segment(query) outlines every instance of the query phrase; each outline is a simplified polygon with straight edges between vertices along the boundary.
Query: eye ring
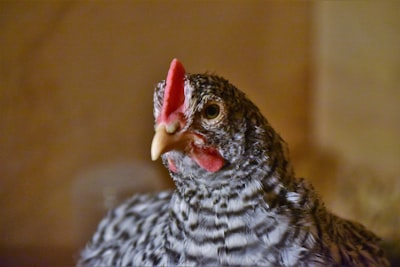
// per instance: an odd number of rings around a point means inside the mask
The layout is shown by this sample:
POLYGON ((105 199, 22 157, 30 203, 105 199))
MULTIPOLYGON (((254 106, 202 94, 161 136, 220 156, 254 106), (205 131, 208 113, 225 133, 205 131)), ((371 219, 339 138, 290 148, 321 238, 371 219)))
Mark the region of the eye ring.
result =
POLYGON ((203 115, 206 119, 211 120, 216 119, 221 113, 221 108, 219 104, 215 103, 209 103, 203 110, 203 115))

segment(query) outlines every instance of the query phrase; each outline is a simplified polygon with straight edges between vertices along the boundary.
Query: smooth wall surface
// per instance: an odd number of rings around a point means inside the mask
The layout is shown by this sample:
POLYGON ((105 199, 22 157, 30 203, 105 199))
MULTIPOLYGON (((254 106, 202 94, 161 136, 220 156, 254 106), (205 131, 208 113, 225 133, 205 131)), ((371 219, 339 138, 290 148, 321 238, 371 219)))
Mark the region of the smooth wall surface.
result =
POLYGON ((399 239, 400 233, 398 226, 400 221, 400 52, 400 17, 397 13, 400 9, 400 1, 347 1, 343 2, 323 1, 315 5, 314 33, 313 37, 315 66, 313 77, 315 92, 312 116, 314 143, 321 151, 328 151, 335 159, 336 168, 333 174, 327 170, 319 179, 326 187, 326 198, 330 199, 330 207, 343 216, 361 221, 383 237, 399 239))

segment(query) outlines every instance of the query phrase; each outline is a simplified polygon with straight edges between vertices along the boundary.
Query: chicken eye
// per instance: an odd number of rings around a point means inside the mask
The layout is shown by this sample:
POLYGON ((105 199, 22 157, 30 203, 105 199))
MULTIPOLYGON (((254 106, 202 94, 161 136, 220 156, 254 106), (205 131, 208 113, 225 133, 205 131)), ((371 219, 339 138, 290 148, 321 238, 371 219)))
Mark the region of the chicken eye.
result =
POLYGON ((214 104, 208 104, 210 105, 206 106, 203 112, 205 118, 208 119, 215 119, 220 113, 220 106, 218 104, 212 103, 214 104))

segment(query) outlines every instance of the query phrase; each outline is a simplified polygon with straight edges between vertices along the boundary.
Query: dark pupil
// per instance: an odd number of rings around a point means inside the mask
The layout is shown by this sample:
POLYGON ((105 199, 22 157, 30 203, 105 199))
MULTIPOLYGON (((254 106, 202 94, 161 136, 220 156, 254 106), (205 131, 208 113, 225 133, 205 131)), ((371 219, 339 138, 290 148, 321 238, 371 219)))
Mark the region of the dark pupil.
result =
POLYGON ((219 106, 216 104, 212 104, 208 106, 207 106, 205 110, 205 114, 206 118, 211 119, 212 119, 218 116, 219 114, 219 106))

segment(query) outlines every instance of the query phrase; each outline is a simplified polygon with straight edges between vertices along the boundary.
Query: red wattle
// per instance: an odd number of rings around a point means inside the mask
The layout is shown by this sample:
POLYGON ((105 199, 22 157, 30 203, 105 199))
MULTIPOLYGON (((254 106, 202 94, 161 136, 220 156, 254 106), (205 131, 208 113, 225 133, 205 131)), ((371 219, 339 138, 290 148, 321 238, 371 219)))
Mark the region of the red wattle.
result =
POLYGON ((171 171, 175 173, 179 172, 178 171, 178 170, 173 160, 169 158, 167 159, 168 161, 168 166, 171 171))
POLYGON ((192 151, 192 155, 193 160, 195 160, 198 165, 210 172, 216 172, 220 170, 223 166, 224 164, 224 160, 220 154, 216 149, 212 148, 204 148, 194 147, 192 151))

